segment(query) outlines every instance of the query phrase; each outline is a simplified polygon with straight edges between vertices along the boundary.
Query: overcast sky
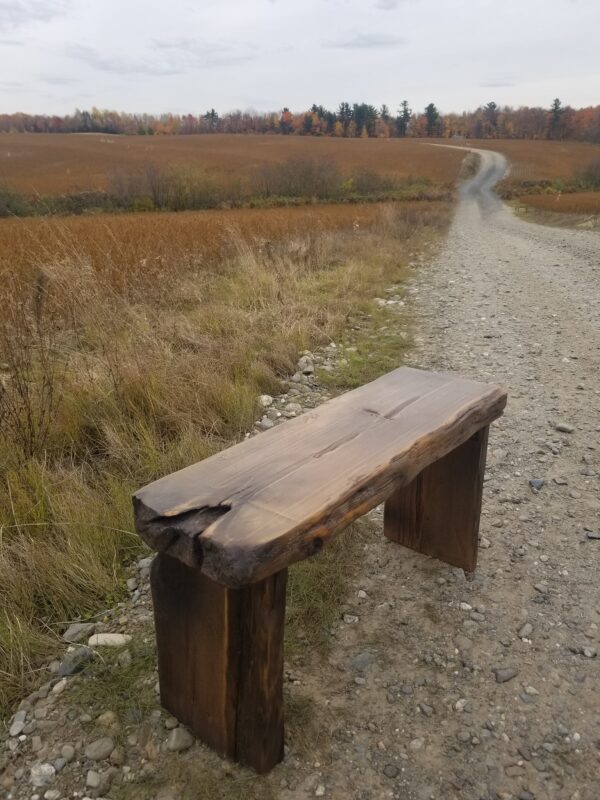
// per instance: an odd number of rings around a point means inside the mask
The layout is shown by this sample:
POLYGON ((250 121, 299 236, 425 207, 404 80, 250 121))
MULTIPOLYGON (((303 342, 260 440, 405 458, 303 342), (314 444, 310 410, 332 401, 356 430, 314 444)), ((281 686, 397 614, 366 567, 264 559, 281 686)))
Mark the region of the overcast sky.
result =
POLYGON ((548 106, 555 96, 574 106, 600 104, 600 0, 196 0, 0 0, 0 112, 62 113, 92 106, 130 111, 202 112, 213 106, 221 112, 237 108, 304 110, 314 102, 335 108, 340 101, 386 103, 394 110, 404 97, 418 110, 433 100, 443 112, 473 108, 492 99, 501 104, 548 106))

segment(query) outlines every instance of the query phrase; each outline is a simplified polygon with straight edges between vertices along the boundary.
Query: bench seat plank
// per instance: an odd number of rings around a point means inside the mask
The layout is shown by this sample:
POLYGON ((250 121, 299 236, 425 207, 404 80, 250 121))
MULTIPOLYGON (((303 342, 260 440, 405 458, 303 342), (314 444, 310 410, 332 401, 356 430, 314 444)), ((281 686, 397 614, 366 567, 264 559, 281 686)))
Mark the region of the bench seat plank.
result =
POLYGON ((234 588, 256 582, 319 550, 327 539, 388 497, 396 488, 407 485, 424 469, 459 446, 502 414, 507 393, 498 386, 402 367, 275 428, 138 490, 134 497, 137 531, 153 548, 177 558, 219 582, 234 588))

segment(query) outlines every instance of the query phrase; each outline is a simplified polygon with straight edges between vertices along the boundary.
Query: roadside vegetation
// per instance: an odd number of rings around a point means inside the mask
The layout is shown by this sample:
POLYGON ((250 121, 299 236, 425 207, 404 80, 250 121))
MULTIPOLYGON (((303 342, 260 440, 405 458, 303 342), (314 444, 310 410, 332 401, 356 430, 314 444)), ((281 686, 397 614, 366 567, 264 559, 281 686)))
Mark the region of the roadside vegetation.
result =
POLYGON ((399 178, 364 166, 345 173, 334 159, 291 158, 282 163, 265 165, 251 170, 249 174, 225 180, 216 178, 205 172, 149 165, 136 172, 117 173, 112 176, 107 190, 72 192, 60 195, 27 195, 14 189, 0 187, 0 217, 25 216, 73 215, 96 212, 178 211, 241 208, 266 208, 314 203, 353 203, 451 199, 453 183, 437 184, 426 178, 399 178))
MULTIPOLYGON (((0 229, 0 463, 0 703, 6 705, 36 678, 35 670, 59 645, 57 637, 68 621, 114 605, 121 595, 123 568, 139 554, 140 543, 131 528, 130 492, 152 479, 200 459, 242 437, 257 417, 257 395, 278 392, 282 379, 293 371, 298 352, 338 338, 353 314, 377 314, 371 298, 401 278, 408 258, 448 226, 450 203, 429 202, 221 211, 3 220, 0 229)), ((327 586, 336 598, 343 583, 333 575, 338 562, 325 560, 297 575, 290 612, 314 630, 329 624, 316 600, 327 586)))

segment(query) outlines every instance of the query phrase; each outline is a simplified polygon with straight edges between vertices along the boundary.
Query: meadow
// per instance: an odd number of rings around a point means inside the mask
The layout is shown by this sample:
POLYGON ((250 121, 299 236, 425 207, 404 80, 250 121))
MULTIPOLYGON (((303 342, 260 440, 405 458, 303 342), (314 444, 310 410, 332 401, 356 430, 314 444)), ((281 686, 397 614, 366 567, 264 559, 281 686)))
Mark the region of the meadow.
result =
POLYGON ((505 155, 510 162, 511 166, 507 181, 514 184, 527 183, 537 183, 558 180, 570 180, 575 178, 600 156, 600 145, 580 142, 547 140, 472 139, 464 143, 468 146, 496 151, 505 155))
MULTIPOLYGON (((257 396, 277 392, 294 369, 299 352, 338 339, 356 313, 375 323, 383 314, 371 300, 387 286, 402 280, 407 263, 446 229, 450 218, 451 202, 410 202, 328 205, 170 213, 89 214, 0 220, 0 546, 0 706, 6 707, 43 674, 43 662, 61 649, 59 635, 68 620, 86 617, 122 598, 127 564, 140 553, 140 544, 132 529, 130 494, 138 485, 200 459, 245 435, 259 415, 257 396)), ((339 565, 335 558, 298 573, 289 613, 311 631, 306 618, 313 618, 316 639, 323 635, 323 598, 342 592, 339 565)), ((366 380, 376 374, 378 361, 365 359, 353 379, 366 380)), ((392 362, 397 364, 405 341, 397 336, 392 362)), ((448 175, 461 166, 452 153, 448 175)))
POLYGON ((459 152, 442 153, 414 139, 345 139, 293 136, 241 135, 227 134, 176 136, 114 136, 102 134, 0 134, 0 183, 27 194, 53 195, 62 193, 107 190, 114 176, 138 171, 148 166, 191 169, 205 173, 220 184, 247 180, 254 170, 293 159, 334 159, 344 172, 368 169, 403 180, 415 176, 435 183, 452 184, 458 175, 463 157, 459 152))

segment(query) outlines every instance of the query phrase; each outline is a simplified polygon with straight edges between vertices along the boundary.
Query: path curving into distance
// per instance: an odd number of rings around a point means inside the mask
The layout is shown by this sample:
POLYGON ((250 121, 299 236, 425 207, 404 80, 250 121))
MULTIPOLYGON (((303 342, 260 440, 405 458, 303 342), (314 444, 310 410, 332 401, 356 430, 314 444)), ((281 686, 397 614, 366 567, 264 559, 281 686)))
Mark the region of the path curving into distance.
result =
POLYGON ((309 684, 345 717, 332 734, 333 761, 323 770, 332 797, 372 798, 399 797, 409 800, 518 800, 596 800, 600 793, 600 749, 598 744, 600 645, 600 497, 600 233, 546 227, 519 220, 492 191, 508 166, 502 155, 481 150, 479 173, 462 187, 455 217, 444 246, 432 263, 416 269, 407 287, 415 320, 415 345, 405 361, 412 366, 450 372, 506 385, 510 396, 505 416, 492 426, 484 495, 479 566, 473 577, 378 539, 365 548, 363 567, 355 588, 367 594, 355 607, 359 623, 341 627, 328 669, 309 684), (340 688, 340 675, 347 675, 345 690, 340 688))

